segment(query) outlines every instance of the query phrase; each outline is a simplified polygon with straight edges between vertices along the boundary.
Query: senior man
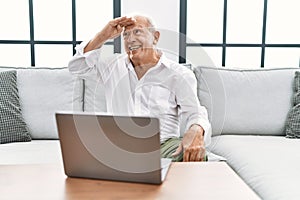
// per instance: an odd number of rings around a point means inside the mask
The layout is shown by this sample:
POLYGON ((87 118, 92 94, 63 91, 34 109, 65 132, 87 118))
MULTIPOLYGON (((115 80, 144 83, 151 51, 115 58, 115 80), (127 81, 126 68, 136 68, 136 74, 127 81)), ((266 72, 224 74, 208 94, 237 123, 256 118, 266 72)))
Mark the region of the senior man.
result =
POLYGON ((69 63, 69 71, 73 74, 87 79, 95 75, 104 85, 107 107, 107 111, 114 114, 143 115, 155 116, 159 118, 160 122, 161 157, 171 158, 175 161, 203 161, 207 160, 205 146, 210 143, 211 131, 206 109, 201 106, 197 97, 196 86, 196 79, 191 71, 183 66, 166 58, 163 52, 156 47, 156 45, 160 37, 160 33, 155 27, 152 20, 145 16, 137 15, 132 17, 121 17, 111 20, 94 38, 87 42, 83 42, 76 48, 77 52, 69 63), (106 41, 117 37, 123 33, 124 45, 126 54, 122 54, 109 59, 105 59, 101 58, 101 48, 106 41), (184 136, 180 139, 180 117, 187 120, 184 136))

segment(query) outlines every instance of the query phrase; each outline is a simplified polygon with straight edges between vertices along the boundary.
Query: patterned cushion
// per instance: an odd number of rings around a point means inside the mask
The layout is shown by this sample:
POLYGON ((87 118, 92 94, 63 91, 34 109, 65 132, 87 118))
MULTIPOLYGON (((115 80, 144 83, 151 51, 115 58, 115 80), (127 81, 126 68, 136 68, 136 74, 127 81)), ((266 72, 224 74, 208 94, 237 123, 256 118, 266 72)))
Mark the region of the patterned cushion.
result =
POLYGON ((286 137, 291 138, 300 138, 300 72, 296 71, 298 72, 295 72, 294 88, 295 92, 293 100, 293 106, 291 110, 288 115, 288 117, 286 123, 286 137))
POLYGON ((17 86, 17 82, 16 71, 7 71, 3 72, 0 72, 0 144, 14 142, 22 142, 31 141, 31 137, 28 130, 26 125, 22 118, 20 106, 17 86))

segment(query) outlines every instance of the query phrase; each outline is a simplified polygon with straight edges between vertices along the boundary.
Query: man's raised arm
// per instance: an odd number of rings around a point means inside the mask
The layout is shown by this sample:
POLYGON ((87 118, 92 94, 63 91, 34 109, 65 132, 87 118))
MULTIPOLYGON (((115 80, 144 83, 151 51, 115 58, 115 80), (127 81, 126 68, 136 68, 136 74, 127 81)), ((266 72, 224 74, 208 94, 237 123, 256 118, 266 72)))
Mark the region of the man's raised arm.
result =
POLYGON ((124 27, 134 24, 135 20, 136 19, 130 18, 126 17, 120 17, 112 20, 98 33, 96 35, 87 45, 84 49, 84 53, 93 50, 100 48, 107 40, 116 38, 117 37, 122 33, 124 27))
POLYGON ((122 17, 116 18, 110 21, 101 31, 97 33, 93 39, 88 42, 83 42, 78 46, 76 48, 76 53, 70 61, 68 65, 69 70, 72 74, 77 75, 83 77, 87 77, 95 75, 98 73, 96 67, 98 64, 99 59, 98 58, 100 54, 98 51, 101 47, 107 40, 116 38, 120 35, 125 27, 131 25, 135 23, 135 19, 124 16, 126 17, 122 17))

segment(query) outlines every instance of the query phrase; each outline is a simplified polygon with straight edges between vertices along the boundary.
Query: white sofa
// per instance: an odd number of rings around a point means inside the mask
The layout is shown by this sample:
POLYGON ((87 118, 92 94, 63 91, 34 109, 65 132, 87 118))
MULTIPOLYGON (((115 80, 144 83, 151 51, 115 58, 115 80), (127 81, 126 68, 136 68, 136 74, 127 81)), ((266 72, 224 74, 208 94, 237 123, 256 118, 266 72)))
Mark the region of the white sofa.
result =
POLYGON ((21 109, 24 120, 26 123, 32 138, 32 142, 22 142, 3 144, 0 145, 0 164, 25 164, 48 163, 61 162, 61 154, 55 122, 54 116, 54 112, 58 110, 82 110, 82 101, 83 81, 75 78, 71 76, 66 68, 22 68, 0 67, 0 71, 15 70, 17 71, 17 83, 21 109))
MULTIPOLYGON (((198 96, 202 104, 207 107, 212 126, 213 134, 212 142, 208 149, 213 152, 226 158, 227 162, 246 183, 263 199, 300 199, 300 154, 300 140, 294 139, 287 139, 284 134, 285 121, 288 113, 292 106, 294 72, 299 69, 280 69, 270 70, 266 69, 252 70, 233 70, 222 68, 195 67, 194 71, 198 81, 198 96)), ((21 164, 54 163, 62 162, 60 149, 54 116, 55 111, 105 111, 105 100, 103 92, 103 87, 94 80, 82 80, 71 76, 67 68, 10 68, 0 67, 0 71, 11 70, 17 70, 17 80, 22 114, 31 134, 33 140, 29 142, 8 143, 0 145, 0 164, 21 164)))
POLYGON ((296 69, 268 69, 246 70, 236 70, 199 67, 194 70, 198 80, 198 95, 202 104, 207 107, 212 125, 213 131, 213 141, 209 149, 213 152, 226 158, 227 162, 246 183, 263 199, 300 199, 300 154, 300 139, 289 139, 285 137, 285 124, 288 113, 292 107, 293 99, 294 78, 296 69))

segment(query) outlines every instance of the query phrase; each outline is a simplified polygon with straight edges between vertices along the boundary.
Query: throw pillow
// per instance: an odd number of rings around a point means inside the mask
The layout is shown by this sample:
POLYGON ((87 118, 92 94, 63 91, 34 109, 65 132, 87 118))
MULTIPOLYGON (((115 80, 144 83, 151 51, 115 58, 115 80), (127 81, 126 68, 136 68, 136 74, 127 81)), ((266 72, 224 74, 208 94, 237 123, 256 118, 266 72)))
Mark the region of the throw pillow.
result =
POLYGON ((17 80, 16 71, 5 71, 0 73, 0 144, 6 143, 17 142, 22 142, 31 141, 31 137, 25 122, 24 123, 23 118, 21 112, 18 93, 17 84, 17 80))
POLYGON ((293 106, 291 110, 288 115, 286 123, 286 137, 289 138, 300 138, 300 72, 297 71, 296 73, 295 71, 294 88, 295 92, 293 100, 293 106))

